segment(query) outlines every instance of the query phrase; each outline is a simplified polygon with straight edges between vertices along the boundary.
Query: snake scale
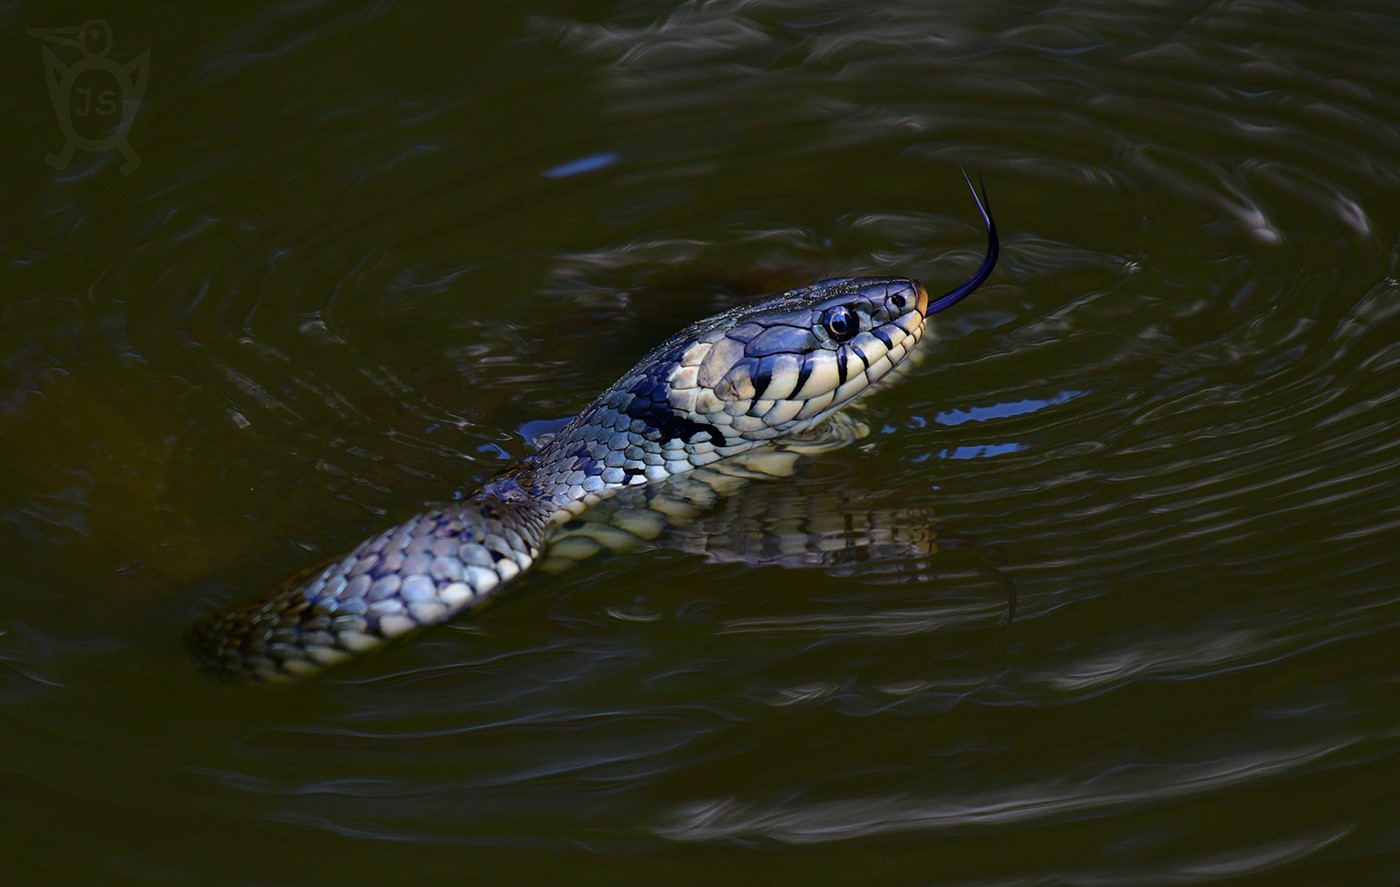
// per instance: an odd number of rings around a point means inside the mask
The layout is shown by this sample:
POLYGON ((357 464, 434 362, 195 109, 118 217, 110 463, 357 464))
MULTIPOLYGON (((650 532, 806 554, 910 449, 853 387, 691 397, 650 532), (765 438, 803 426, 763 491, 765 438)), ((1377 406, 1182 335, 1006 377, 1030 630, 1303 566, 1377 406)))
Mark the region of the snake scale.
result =
POLYGON ((532 455, 504 470, 465 500, 431 509, 380 533, 342 557, 293 578, 259 599, 226 608, 193 627, 188 638, 191 650, 203 669, 225 677, 259 681, 298 678, 350 659, 393 638, 480 607, 538 560, 557 527, 619 490, 663 480, 809 432, 888 375, 920 340, 928 317, 961 301, 987 279, 998 260, 999 242, 986 197, 972 190, 988 236, 985 258, 972 277, 932 301, 919 281, 898 277, 846 278, 825 280, 729 310, 689 326, 660 344, 532 455))

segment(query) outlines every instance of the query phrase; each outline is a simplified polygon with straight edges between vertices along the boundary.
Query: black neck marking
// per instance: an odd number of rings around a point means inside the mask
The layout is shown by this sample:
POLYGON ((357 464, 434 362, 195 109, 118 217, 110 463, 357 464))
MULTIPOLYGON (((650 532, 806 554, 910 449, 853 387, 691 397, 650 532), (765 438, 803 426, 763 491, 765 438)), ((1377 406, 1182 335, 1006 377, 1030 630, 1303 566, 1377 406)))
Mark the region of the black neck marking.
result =
POLYGON ((687 417, 680 416, 667 407, 645 398, 637 398, 626 410, 627 416, 641 421, 656 432, 658 440, 663 444, 676 438, 687 444, 694 443, 697 435, 708 434, 713 445, 718 448, 727 445, 726 437, 714 425, 696 421, 687 417))

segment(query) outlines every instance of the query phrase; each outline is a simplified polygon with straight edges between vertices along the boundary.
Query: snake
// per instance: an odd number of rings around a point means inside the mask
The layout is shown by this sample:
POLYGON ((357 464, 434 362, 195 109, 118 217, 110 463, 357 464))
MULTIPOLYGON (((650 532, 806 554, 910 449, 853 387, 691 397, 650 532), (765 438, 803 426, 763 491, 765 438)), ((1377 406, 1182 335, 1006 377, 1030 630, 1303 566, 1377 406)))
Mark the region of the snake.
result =
POLYGON ((277 682, 310 676, 421 629, 479 610, 535 565, 559 528, 592 506, 621 491, 674 478, 812 433, 843 408, 875 389, 905 360, 926 332, 928 318, 965 299, 989 278, 999 257, 999 239, 987 197, 967 180, 987 234, 984 259, 970 278, 934 299, 917 279, 902 277, 850 277, 826 279, 730 309, 692 324, 660 343, 532 454, 496 474, 469 497, 426 510, 370 538, 346 554, 295 575, 258 598, 224 608, 196 624, 186 638, 195 661, 204 671, 231 680, 277 682))

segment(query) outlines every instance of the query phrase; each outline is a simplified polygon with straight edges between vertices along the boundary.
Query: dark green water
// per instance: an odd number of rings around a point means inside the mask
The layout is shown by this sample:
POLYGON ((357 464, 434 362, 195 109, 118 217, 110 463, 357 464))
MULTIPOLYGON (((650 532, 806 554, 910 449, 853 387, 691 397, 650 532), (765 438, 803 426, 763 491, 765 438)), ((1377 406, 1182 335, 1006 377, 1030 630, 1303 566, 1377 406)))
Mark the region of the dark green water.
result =
MULTIPOLYGON (((1400 394, 1400 10, 1386 3, 758 3, 482 5, 475 10, 304 4, 151 10, 23 3, 0 6, 5 137, 0 143, 0 553, 7 568, 0 598, 0 867, 21 881, 327 884, 398 878, 486 883, 1389 884, 1400 882, 1400 394), (907 273, 942 291, 976 267, 982 242, 957 164, 982 171, 1004 234, 1004 259, 989 285, 940 320, 929 361, 906 383, 871 401, 865 445, 824 456, 799 482, 815 496, 931 511, 942 545, 928 572, 878 576, 725 564, 666 549, 605 558, 528 587, 475 621, 444 627, 318 680, 280 691, 223 687, 190 668, 180 638, 190 621, 486 478, 525 451, 523 424, 570 415, 669 332, 757 292, 839 273, 907 273), (35 29, 77 25, 96 15, 111 25, 110 68, 149 52, 149 76, 128 137, 136 168, 116 149, 78 150, 61 171, 44 160, 65 142, 35 29), (1008 627, 1003 578, 1019 595, 1008 627)), ((111 71, 89 70, 59 97, 77 132, 101 143, 112 123, 85 104, 113 91, 111 71)))

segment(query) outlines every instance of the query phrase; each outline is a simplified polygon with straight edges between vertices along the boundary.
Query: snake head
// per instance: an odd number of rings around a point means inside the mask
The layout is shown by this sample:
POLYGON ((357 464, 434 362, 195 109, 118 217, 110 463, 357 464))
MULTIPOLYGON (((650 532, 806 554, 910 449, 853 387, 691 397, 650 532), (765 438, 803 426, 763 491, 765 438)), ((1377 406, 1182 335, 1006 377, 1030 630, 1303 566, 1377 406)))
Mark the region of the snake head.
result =
POLYGON ((903 360, 922 337, 928 316, 952 306, 977 289, 988 278, 999 256, 999 239, 984 193, 980 195, 967 179, 986 227, 987 247, 982 265, 963 283, 932 301, 919 281, 899 277, 830 279, 700 322, 672 341, 686 344, 663 355, 671 364, 656 367, 653 374, 665 379, 666 405, 689 427, 710 429, 719 455, 729 455, 756 443, 804 432, 869 389, 903 360))
MULTIPOLYGON (((1000 245, 985 198, 973 189, 988 237, 985 259, 975 273, 954 289, 934 299, 917 280, 900 277, 830 279, 736 308, 691 325, 661 344, 590 406, 553 441, 550 448, 567 454, 562 485, 592 494, 610 487, 657 480, 810 429, 869 389, 903 361, 922 337, 928 317, 959 302, 986 281, 996 263, 1000 245)), ((552 453, 542 453, 537 462, 548 463, 552 453)))
POLYGON ((917 281, 904 278, 847 278, 822 281, 784 294, 766 302, 722 316, 725 320, 695 338, 666 375, 671 409, 722 430, 730 444, 778 439, 807 429, 846 404, 890 372, 918 342, 925 328, 928 294, 917 281))

